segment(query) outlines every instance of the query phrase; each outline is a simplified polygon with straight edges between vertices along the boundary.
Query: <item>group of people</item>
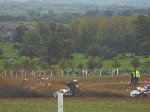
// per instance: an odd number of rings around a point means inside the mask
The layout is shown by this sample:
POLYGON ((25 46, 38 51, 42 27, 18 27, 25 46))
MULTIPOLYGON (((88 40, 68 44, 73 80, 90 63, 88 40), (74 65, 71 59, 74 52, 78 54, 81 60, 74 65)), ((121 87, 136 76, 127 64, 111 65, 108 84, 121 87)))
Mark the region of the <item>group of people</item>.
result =
POLYGON ((139 84, 140 72, 136 69, 132 69, 131 73, 131 77, 130 86, 135 86, 136 88, 139 84))

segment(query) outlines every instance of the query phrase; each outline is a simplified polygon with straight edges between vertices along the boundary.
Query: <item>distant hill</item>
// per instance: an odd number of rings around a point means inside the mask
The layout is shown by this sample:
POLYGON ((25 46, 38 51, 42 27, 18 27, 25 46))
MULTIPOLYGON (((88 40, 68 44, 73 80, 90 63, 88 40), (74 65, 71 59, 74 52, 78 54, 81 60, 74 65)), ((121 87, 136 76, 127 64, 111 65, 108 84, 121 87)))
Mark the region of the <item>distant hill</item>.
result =
MULTIPOLYGON (((113 4, 118 5, 127 5, 137 7, 150 7, 150 0, 52 0, 54 1, 50 0, 43 0, 46 2, 56 2, 69 4, 72 3, 81 3, 88 4, 103 5, 115 5, 113 4)), ((40 1, 44 1, 42 0, 37 0, 40 1)))
POLYGON ((106 5, 123 5, 123 6, 125 5, 137 7, 150 7, 150 0, 0 0, 1 1, 20 1, 18 2, 22 1, 20 2, 27 1, 33 1, 37 2, 35 1, 46 2, 58 3, 69 4, 84 4, 99 5, 103 5, 101 6, 106 5))

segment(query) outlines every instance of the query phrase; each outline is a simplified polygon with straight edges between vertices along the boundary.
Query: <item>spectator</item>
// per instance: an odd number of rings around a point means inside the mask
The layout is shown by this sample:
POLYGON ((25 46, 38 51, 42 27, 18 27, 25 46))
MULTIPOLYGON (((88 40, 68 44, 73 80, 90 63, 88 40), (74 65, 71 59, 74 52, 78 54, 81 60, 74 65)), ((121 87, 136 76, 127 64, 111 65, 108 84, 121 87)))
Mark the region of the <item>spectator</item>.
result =
POLYGON ((138 86, 139 84, 140 72, 137 70, 134 71, 135 75, 135 86, 138 86))
POLYGON ((130 86, 134 85, 133 86, 136 84, 135 83, 135 71, 136 70, 132 69, 131 74, 130 86))

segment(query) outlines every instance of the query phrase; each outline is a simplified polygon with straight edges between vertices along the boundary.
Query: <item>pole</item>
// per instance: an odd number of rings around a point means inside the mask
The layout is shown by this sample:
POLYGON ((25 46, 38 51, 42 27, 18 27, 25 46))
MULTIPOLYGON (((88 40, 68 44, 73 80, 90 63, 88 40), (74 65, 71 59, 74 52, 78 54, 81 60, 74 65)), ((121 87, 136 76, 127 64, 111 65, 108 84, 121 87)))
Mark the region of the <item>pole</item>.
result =
POLYGON ((117 76, 119 73, 119 71, 117 67, 117 76))
POLYGON ((64 73, 62 69, 62 78, 64 73))
POLYGON ((7 77, 7 71, 5 71, 5 77, 7 77))
POLYGON ((63 112, 63 93, 60 93, 59 91, 58 96, 58 112, 63 112))
POLYGON ((10 70, 11 78, 13 77, 13 72, 11 71, 10 70))
POLYGON ((51 77, 53 77, 53 72, 51 70, 51 77))
POLYGON ((102 74, 101 68, 99 72, 100 76, 102 75, 101 72, 102 74))

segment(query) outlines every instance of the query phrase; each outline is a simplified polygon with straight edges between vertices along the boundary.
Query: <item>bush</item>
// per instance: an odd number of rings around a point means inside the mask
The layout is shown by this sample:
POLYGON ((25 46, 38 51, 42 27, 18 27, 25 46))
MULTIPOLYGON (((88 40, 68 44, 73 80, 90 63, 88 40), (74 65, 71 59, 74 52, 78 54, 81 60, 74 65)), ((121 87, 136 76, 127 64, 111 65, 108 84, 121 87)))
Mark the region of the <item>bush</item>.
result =
POLYGON ((133 68, 134 67, 135 68, 140 67, 140 62, 137 58, 133 58, 135 59, 131 60, 131 64, 133 68))
POLYGON ((1 57, 4 53, 2 48, 0 48, 0 55, 1 57))

